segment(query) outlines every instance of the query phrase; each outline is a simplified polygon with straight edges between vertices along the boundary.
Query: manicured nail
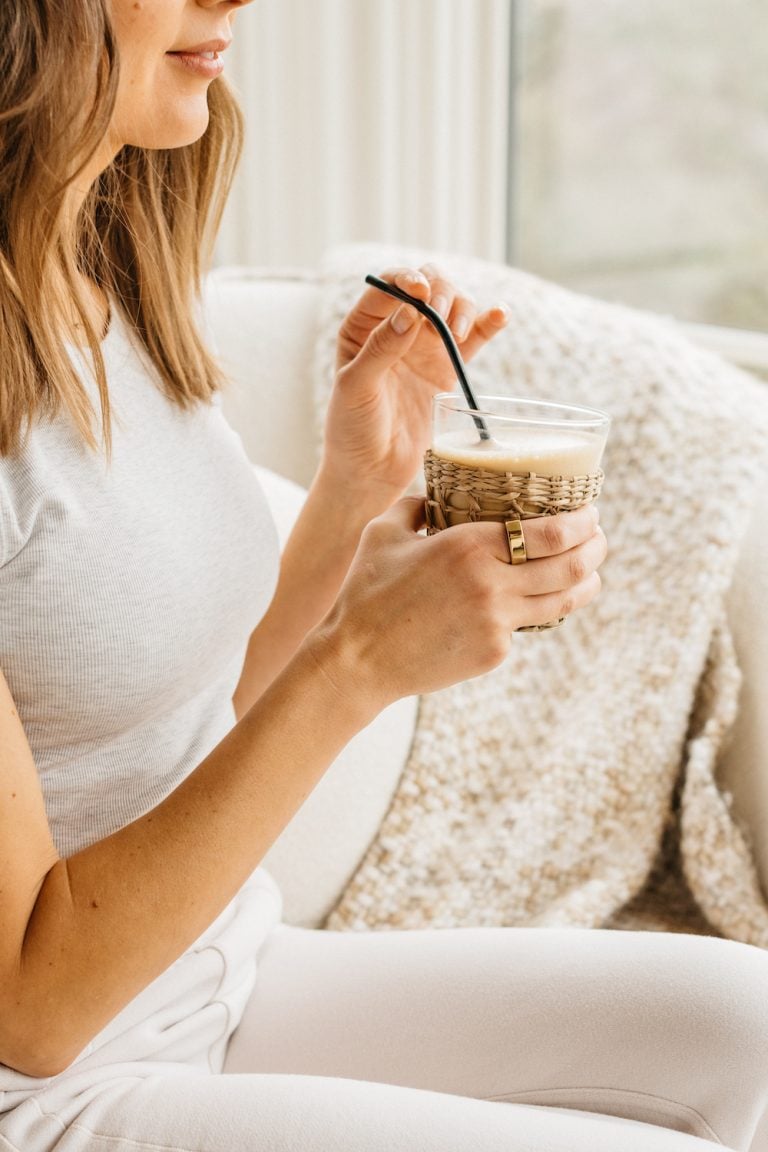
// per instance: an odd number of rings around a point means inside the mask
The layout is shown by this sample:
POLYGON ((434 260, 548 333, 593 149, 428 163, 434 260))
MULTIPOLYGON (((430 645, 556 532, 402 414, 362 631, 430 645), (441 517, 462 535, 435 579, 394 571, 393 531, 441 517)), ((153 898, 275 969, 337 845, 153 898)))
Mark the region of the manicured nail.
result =
POLYGON ((505 323, 509 318, 511 314, 509 308, 505 303, 500 303, 495 306, 495 311, 502 314, 505 323))
POLYGON ((457 320, 454 326, 454 333, 458 340, 463 340, 465 337, 469 329, 469 321, 467 317, 462 315, 457 320))
POLYGON ((442 295, 437 295, 431 302, 431 307, 436 311, 444 318, 447 316, 448 308, 448 300, 442 295))
POLYGON ((394 313, 391 320, 392 327, 398 335, 402 335, 411 329, 417 318, 417 312, 409 305, 402 304, 394 313))

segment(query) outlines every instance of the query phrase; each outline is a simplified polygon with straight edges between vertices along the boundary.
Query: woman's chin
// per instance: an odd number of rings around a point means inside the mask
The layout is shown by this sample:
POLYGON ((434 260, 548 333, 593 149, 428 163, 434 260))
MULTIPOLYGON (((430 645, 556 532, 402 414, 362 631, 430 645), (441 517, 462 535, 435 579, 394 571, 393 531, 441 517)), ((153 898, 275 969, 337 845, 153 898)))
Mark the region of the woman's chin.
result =
POLYGON ((188 105, 175 116, 164 116, 161 123, 155 123, 146 126, 146 131, 131 131, 124 143, 140 148, 155 150, 180 148, 194 143, 202 137, 208 128, 209 120, 209 112, 206 95, 201 100, 195 102, 195 107, 190 108, 188 105))

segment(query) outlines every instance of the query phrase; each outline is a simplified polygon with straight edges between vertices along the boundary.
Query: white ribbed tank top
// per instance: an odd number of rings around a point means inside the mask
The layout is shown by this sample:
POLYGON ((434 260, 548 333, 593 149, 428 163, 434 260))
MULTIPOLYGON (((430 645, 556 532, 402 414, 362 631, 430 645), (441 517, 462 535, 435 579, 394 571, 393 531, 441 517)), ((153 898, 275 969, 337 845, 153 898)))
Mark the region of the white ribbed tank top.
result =
MULTIPOLYGON (((265 612, 274 590, 280 561, 277 535, 263 494, 240 439, 223 417, 219 400, 184 413, 163 395, 150 367, 116 310, 103 347, 112 406, 113 462, 83 445, 67 413, 35 425, 21 459, 0 458, 0 660, 33 754, 56 847, 65 856, 104 837, 154 807, 198 765, 236 722, 231 699, 241 672, 250 633, 265 612)), ((141 1024, 162 987, 176 997, 180 973, 190 993, 202 981, 187 1005, 186 1018, 232 984, 239 1004, 255 973, 252 951, 280 917, 280 892, 266 870, 258 869, 244 890, 182 960, 145 992, 88 1048, 90 1053, 141 1024), (194 959, 216 944, 224 968, 216 978, 194 959)), ((34 1082, 0 1067, 0 1112, 26 1096, 34 1082)), ((86 370, 82 377, 99 413, 97 384, 86 370)), ((140 1055, 141 1041, 134 1035, 133 1056, 140 1055)), ((222 1030, 215 1039, 221 1049, 226 1038, 222 1030)))
MULTIPOLYGON (((0 458, 0 661, 34 755, 57 850, 65 856, 125 825, 159 803, 217 744, 234 724, 232 696, 241 671, 249 634, 265 611, 274 590, 279 562, 277 535, 263 494, 241 443, 216 403, 183 413, 163 395, 130 340, 124 324, 115 315, 103 347, 113 411, 113 466, 81 443, 68 416, 36 426, 21 462, 0 458)), ((97 399, 96 384, 84 374, 89 393, 97 399)))

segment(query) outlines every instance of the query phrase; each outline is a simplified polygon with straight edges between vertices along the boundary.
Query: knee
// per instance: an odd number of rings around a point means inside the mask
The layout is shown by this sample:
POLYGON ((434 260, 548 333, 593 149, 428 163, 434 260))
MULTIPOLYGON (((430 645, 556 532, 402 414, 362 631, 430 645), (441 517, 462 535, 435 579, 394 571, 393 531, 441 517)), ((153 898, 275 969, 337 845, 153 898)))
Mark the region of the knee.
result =
POLYGON ((702 937, 695 939, 683 968, 677 975, 678 996, 677 1010, 681 1015, 682 1026, 693 1043, 715 1041, 712 1045, 730 1065, 747 1071, 750 1076, 758 1069, 761 1079, 765 1079, 768 1066, 768 951, 733 941, 702 937))
POLYGON ((619 964, 602 964, 601 973, 606 1013, 614 1001, 622 1004, 625 1012, 617 1014, 617 1022, 631 1020, 637 1043, 654 1050, 660 1047, 671 1060, 695 1060, 702 1067, 720 1058, 732 1069, 751 1066, 768 1069, 768 952, 750 945, 712 937, 656 933, 631 933, 615 944, 619 964))

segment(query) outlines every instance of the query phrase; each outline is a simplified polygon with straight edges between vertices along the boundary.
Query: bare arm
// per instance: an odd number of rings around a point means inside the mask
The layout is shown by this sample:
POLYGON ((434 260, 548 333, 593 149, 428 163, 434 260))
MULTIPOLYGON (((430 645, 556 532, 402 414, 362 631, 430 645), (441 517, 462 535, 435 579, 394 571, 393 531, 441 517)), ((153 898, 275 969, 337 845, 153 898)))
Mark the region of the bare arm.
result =
POLYGON ((161 805, 123 829, 66 860, 56 859, 30 750, 3 676, 0 724, 0 843, 4 848, 0 889, 0 1061, 32 1075, 51 1075, 63 1069, 116 1013, 179 956, 215 918, 248 877, 346 742, 373 717, 361 698, 341 698, 307 648, 205 760, 161 805))
POLYGON ((316 476, 282 555, 279 582, 270 607, 251 635, 241 675, 233 699, 236 718, 240 720, 292 657, 310 630, 322 619, 333 604, 357 548, 363 528, 375 516, 384 510, 385 503, 362 505, 359 494, 353 494, 348 486, 333 485, 320 469, 316 476))
MULTIPOLYGON (((403 310, 397 302, 370 287, 344 320, 337 345, 336 376, 327 413, 321 466, 284 553, 279 586, 270 609, 253 633, 233 702, 237 719, 244 714, 296 650, 306 634, 331 607, 354 554, 363 526, 393 504, 416 474, 428 443, 432 394, 454 385, 453 371, 439 338, 414 310, 405 306, 413 322, 404 328, 393 323, 403 310)), ((497 308, 478 316, 473 302, 433 269, 398 269, 382 275, 424 300, 433 290, 442 296, 454 327, 462 317, 467 323, 462 349, 469 360, 506 325, 506 315, 497 308)))

